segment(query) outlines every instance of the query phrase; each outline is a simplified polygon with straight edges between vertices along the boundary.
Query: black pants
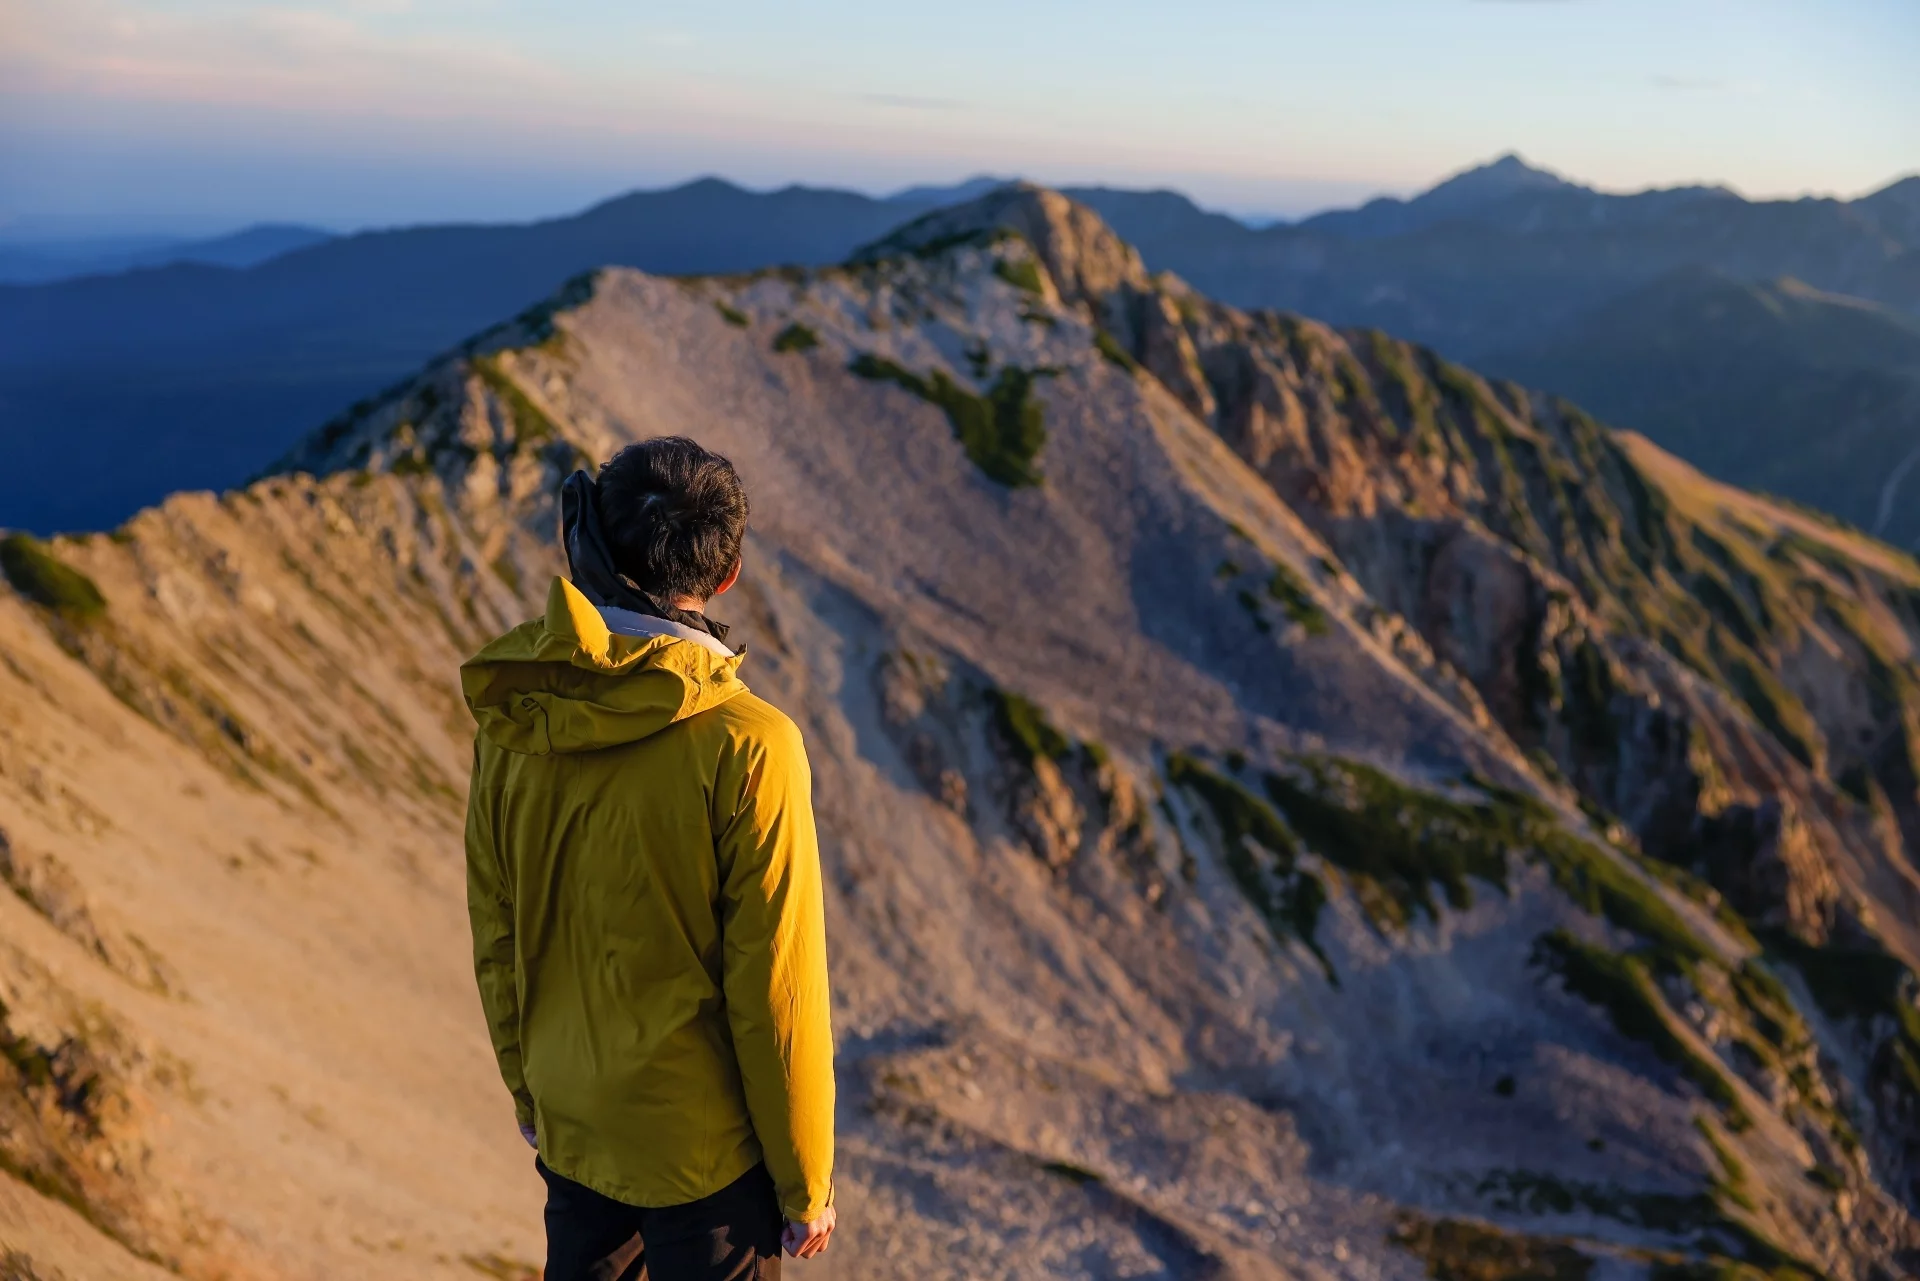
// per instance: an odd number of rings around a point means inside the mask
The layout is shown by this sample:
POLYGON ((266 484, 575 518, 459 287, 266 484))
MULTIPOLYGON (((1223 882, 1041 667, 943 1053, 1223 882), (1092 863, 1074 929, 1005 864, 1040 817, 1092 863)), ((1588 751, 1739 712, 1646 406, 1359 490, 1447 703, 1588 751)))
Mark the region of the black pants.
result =
POLYGON ((773 1182, 764 1166, 758 1166, 719 1192, 684 1205, 648 1210, 615 1201, 558 1175, 537 1160, 536 1167, 549 1188, 545 1214, 548 1245, 545 1281, 778 1281, 780 1274, 780 1238, 784 1223, 773 1182))

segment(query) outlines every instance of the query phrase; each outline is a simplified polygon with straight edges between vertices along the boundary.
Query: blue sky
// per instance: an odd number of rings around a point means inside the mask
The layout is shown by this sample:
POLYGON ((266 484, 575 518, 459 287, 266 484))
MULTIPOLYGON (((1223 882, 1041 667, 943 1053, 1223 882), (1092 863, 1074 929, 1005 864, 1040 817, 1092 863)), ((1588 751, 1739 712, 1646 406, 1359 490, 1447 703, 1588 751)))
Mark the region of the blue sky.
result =
POLYGON ((715 172, 758 187, 800 180, 876 191, 990 171, 1052 181, 1177 186, 1214 208, 1288 216, 1382 192, 1404 192, 1506 150, 1607 189, 1716 180, 1753 195, 1863 192, 1920 166, 1920 4, 1912 0, 1191 0, 1176 3, 973 0, 970 4, 597 0, 0 0, 0 234, 213 228, 258 219, 294 219, 341 227, 435 219, 506 219, 563 212, 613 192, 715 172))

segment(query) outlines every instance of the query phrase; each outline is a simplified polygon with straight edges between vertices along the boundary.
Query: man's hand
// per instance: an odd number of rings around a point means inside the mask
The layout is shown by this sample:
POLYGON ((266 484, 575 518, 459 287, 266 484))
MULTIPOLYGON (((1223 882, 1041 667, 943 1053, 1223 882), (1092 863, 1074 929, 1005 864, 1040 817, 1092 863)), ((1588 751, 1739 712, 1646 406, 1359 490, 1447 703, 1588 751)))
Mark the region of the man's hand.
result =
POLYGON ((532 1125, 520 1125, 519 1132, 530 1148, 537 1150, 538 1146, 536 1128, 532 1125))
POLYGON ((788 1254, 798 1259, 809 1259, 826 1250, 836 1222, 836 1210, 829 1205, 816 1219, 806 1223, 787 1222, 782 1235, 782 1244, 788 1254))

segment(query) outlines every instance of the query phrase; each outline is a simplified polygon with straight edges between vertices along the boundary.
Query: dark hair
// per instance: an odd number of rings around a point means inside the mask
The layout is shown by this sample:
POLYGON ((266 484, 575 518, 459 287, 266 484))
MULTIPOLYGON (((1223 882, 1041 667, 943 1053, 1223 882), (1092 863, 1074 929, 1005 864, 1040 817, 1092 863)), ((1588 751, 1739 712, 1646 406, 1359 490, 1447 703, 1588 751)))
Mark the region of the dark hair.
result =
POLYGON ((664 604, 681 595, 706 601, 724 581, 739 558, 748 518, 748 499, 731 461, 682 436, 651 438, 622 448, 600 467, 598 475, 600 521, 617 570, 664 604))

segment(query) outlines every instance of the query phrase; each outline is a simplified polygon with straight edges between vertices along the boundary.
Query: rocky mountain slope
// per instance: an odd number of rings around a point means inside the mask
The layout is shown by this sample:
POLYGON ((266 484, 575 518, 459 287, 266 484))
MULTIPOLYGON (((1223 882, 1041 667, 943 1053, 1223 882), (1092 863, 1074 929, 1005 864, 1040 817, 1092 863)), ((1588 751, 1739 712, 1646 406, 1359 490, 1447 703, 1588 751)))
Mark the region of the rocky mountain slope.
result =
POLYGON ((827 865, 842 1095, 844 1241, 809 1276, 1899 1278, 1920 1267, 1920 871, 1920 564, 1884 545, 1712 482, 1574 408, 1380 335, 1224 306, 1145 268, 1093 212, 1055 193, 1016 187, 915 222, 845 267, 678 280, 600 271, 318 432, 267 479, 225 498, 182 494, 107 537, 0 543, 0 869, 15 892, 0 902, 0 1239, 16 1272, 79 1277, 525 1277, 538 1248, 537 1195, 484 1043, 466 969, 458 830, 468 731, 452 669, 487 634, 540 608, 553 570, 556 482, 630 438, 685 430, 735 458, 755 497, 746 579, 716 610, 750 647, 743 675, 807 731, 827 865))

